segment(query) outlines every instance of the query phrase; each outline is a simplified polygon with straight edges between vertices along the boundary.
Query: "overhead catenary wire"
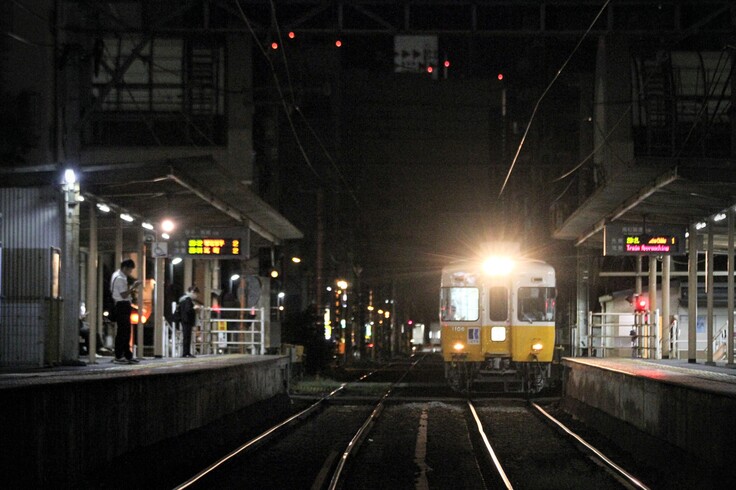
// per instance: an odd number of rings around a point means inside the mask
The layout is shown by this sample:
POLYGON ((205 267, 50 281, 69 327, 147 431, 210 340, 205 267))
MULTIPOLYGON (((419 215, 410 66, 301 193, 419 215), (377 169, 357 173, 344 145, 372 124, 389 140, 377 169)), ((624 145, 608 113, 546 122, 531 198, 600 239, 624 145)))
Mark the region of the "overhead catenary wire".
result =
MULTIPOLYGON (((330 153, 296 102, 295 95, 295 91, 293 85, 284 42, 279 24, 277 20, 275 2, 272 0, 270 2, 272 19, 274 19, 273 25, 281 50, 287 82, 291 96, 291 103, 295 110, 301 117, 305 125, 318 144, 331 166, 357 206, 360 210, 360 202, 353 190, 351 185, 347 181, 334 158, 330 153)), ((254 35, 254 39, 261 49, 264 56, 268 59, 265 49, 264 50, 258 40, 254 35)), ((275 73, 274 66, 270 64, 271 68, 275 73)))
POLYGON ((546 95, 559 77, 590 32, 602 14, 609 4, 611 0, 606 0, 596 15, 571 52, 536 102, 531 115, 506 176, 498 195, 499 199, 503 193, 515 166, 539 107, 546 95))
POLYGON ((264 56, 270 67, 277 91, 283 107, 286 117, 291 129, 297 145, 306 165, 319 180, 322 180, 322 176, 317 171, 313 165, 302 144, 295 127, 285 98, 273 63, 258 39, 256 34, 241 5, 239 0, 235 0, 235 3, 241 16, 252 36, 256 44, 264 56))

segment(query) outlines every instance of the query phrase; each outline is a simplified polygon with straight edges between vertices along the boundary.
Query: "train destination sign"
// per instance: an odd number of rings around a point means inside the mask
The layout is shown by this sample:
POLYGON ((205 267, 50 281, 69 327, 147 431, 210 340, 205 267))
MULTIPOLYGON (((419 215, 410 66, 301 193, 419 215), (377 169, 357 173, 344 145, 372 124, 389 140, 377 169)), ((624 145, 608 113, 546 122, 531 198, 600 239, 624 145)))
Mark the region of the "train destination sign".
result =
POLYGON ((614 223, 605 226, 604 233, 604 255, 608 256, 621 255, 682 255, 686 253, 685 246, 685 227, 673 225, 646 225, 614 223))

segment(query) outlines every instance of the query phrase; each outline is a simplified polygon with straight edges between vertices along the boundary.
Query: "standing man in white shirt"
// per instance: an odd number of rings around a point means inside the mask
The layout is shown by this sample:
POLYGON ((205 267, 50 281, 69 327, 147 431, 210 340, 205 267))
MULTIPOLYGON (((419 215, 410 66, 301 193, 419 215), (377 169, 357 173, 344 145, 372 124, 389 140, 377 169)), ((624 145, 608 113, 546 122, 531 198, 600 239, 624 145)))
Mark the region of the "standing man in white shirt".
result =
POLYGON ((136 265, 132 259, 126 259, 121 262, 119 269, 112 274, 110 286, 113 299, 115 303, 113 313, 113 317, 117 325, 117 330, 115 340, 115 358, 113 362, 120 364, 132 364, 140 362, 134 358, 130 347, 131 325, 130 321, 131 307, 131 295, 142 282, 136 279, 129 287, 128 279, 136 265))

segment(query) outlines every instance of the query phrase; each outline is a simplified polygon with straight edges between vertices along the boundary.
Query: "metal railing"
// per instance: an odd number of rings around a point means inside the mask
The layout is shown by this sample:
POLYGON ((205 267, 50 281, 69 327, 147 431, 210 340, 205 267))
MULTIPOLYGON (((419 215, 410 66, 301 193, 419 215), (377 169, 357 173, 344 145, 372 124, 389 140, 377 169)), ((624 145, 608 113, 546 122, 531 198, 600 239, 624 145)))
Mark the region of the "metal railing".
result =
POLYGON ((202 327, 193 334, 194 342, 198 353, 205 354, 216 354, 233 353, 254 354, 265 355, 265 320, 263 308, 220 308, 216 309, 206 308, 203 312, 202 327))
POLYGON ((589 312, 588 324, 587 353, 589 357, 629 357, 653 359, 661 359, 662 355, 661 342, 658 332, 659 311, 648 313, 597 313, 589 312))
MULTIPOLYGON (((714 361, 721 361, 726 359, 728 355, 727 346, 727 337, 728 325, 726 322, 718 329, 714 336, 712 344, 709 348, 707 339, 696 340, 696 353, 701 353, 704 357, 708 355, 709 349, 712 349, 714 361)), ((688 338, 680 339, 681 333, 679 327, 671 330, 671 336, 672 352, 675 358, 680 359, 680 352, 687 352, 688 346, 688 338)))

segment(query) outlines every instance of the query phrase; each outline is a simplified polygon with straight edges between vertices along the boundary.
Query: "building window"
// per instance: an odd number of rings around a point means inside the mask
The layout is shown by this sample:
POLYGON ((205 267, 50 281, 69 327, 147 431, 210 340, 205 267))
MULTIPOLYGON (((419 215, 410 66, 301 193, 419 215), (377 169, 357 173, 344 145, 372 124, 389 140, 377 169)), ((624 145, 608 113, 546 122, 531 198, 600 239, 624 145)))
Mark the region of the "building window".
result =
POLYGON ((91 121, 92 127, 86 143, 110 145, 193 145, 200 146, 221 145, 225 143, 225 79, 224 72, 225 60, 224 47, 216 42, 165 38, 155 38, 150 40, 118 39, 110 37, 97 41, 95 61, 92 76, 92 101, 97 104, 91 121))

